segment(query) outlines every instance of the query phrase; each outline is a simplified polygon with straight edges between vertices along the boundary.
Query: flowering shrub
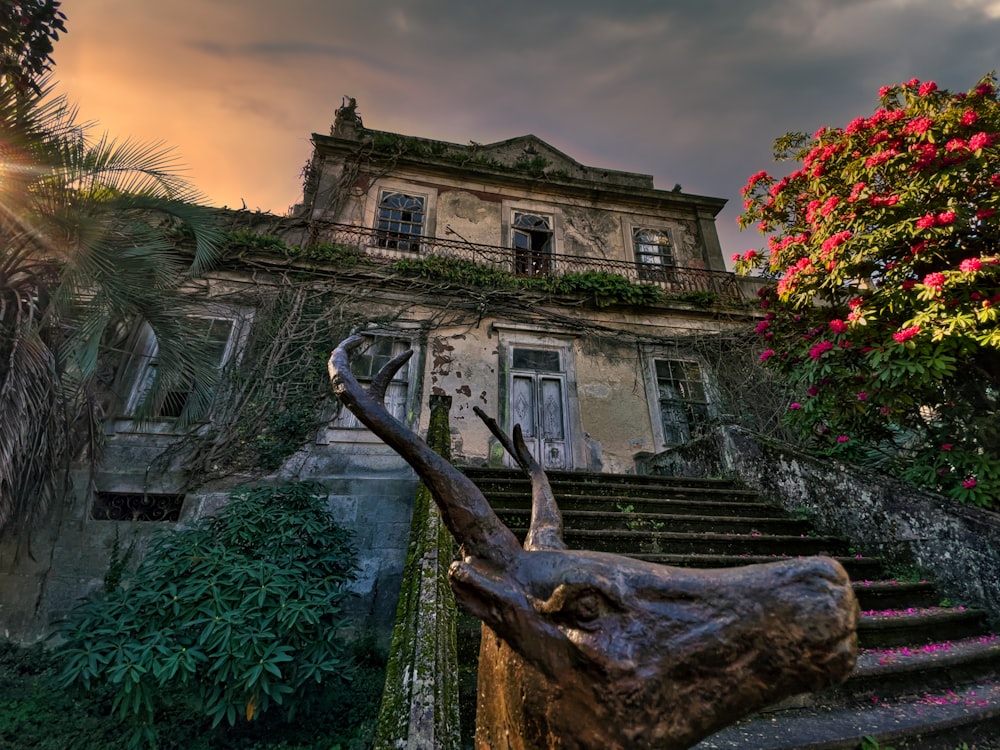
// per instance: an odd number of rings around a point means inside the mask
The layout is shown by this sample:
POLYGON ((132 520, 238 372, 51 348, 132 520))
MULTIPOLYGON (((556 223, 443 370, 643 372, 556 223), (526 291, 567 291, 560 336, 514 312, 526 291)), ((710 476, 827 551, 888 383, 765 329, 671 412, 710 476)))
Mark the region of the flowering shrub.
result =
POLYGON ((760 294, 766 318, 756 327, 765 349, 760 360, 783 371, 801 393, 788 410, 789 421, 835 453, 879 458, 910 480, 972 503, 1000 509, 1000 332, 996 307, 1000 302, 1000 102, 992 73, 967 93, 950 93, 932 83, 913 80, 880 89, 880 105, 871 116, 856 118, 842 128, 822 128, 812 136, 791 133, 775 141, 775 158, 797 162, 797 169, 778 179, 761 170, 745 186, 741 227, 754 226, 769 237, 767 251, 751 250, 735 257, 738 273, 762 272, 777 282, 760 294))

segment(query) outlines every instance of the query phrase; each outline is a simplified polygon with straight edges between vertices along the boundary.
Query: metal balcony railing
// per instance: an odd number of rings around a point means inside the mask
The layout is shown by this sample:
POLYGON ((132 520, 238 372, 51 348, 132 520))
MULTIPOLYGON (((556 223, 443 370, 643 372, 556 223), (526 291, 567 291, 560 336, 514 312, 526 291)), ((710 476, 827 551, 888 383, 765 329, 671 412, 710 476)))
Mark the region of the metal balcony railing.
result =
POLYGON ((554 253, 542 253, 474 243, 467 241, 399 233, 345 224, 314 221, 311 226, 313 243, 329 243, 362 249, 370 261, 388 263, 404 259, 431 256, 465 261, 517 276, 539 277, 591 272, 603 272, 623 277, 634 283, 646 283, 655 285, 672 295, 696 292, 713 293, 721 299, 733 301, 746 298, 737 278, 728 272, 554 253))

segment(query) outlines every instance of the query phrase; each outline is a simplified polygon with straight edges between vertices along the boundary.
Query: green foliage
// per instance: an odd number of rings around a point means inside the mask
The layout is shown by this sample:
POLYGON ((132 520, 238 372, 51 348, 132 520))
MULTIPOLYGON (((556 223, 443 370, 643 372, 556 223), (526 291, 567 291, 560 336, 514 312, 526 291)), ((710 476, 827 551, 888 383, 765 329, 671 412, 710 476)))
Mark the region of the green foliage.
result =
MULTIPOLYGON (((164 709, 157 714, 161 750, 329 750, 338 746, 344 750, 368 749, 385 673, 384 658, 367 639, 362 639, 350 646, 352 664, 348 679, 305 688, 312 693, 311 704, 291 721, 272 712, 252 722, 243 721, 232 727, 225 723, 213 728, 209 719, 193 716, 182 705, 164 709)), ((54 653, 36 645, 28 648, 0 641, 0 750, 127 750, 130 729, 111 713, 113 686, 96 686, 87 692, 63 690, 59 682, 60 661, 54 653)))
POLYGON ((298 483, 239 490, 216 515, 196 522, 188 528, 162 535, 122 587, 86 601, 59 627, 59 635, 65 639, 58 652, 65 664, 60 682, 88 690, 105 685, 113 692, 112 711, 131 727, 130 746, 156 741, 156 712, 174 706, 208 717, 214 726, 244 717, 248 722, 278 706, 289 718, 310 699, 309 687, 340 678, 350 664, 337 631, 345 625, 341 610, 346 585, 354 576, 354 553, 346 533, 333 522, 324 506, 326 494, 315 484, 298 483))
MULTIPOLYGON (((139 324, 147 323, 157 338, 157 369, 137 418, 149 417, 167 392, 194 383, 193 398, 188 399, 178 421, 180 427, 202 418, 218 373, 206 342, 190 336, 190 315, 198 311, 188 282, 218 260, 220 235, 212 212, 196 204, 200 197, 179 175, 176 155, 160 146, 98 136, 78 121, 75 109, 49 88, 19 92, 0 84, 0 136, 6 165, 0 185, 0 344, 0 454, 8 458, 0 462, 0 526, 16 530, 28 527, 61 492, 62 467, 82 454, 100 455, 89 442, 100 438, 98 423, 112 407, 107 366, 119 362, 124 344, 139 324)), ((38 3, 15 3, 25 13, 31 14, 38 3)))
POLYGON ((866 735, 862 740, 860 750, 895 750, 894 748, 887 746, 883 746, 870 735, 866 735))
POLYGON ((469 261, 435 256, 397 260, 391 268, 398 273, 420 277, 427 279, 491 289, 524 289, 555 294, 581 294, 592 298, 599 308, 617 304, 641 306, 655 304, 663 301, 665 296, 661 289, 655 285, 633 283, 625 277, 602 271, 592 271, 566 274, 562 276, 530 277, 519 277, 509 273, 469 261))
POLYGON ((719 301, 719 297, 716 293, 707 291, 692 291, 679 294, 671 295, 670 298, 675 300, 692 304, 698 307, 708 308, 719 301))
POLYGON ((465 260, 429 255, 423 257, 396 261, 392 266, 393 271, 401 274, 433 280, 473 286, 497 289, 512 289, 524 286, 524 281, 506 272, 465 260))
POLYGON ((570 274, 555 278, 552 291, 559 293, 580 293, 592 295, 595 303, 599 307, 605 307, 615 304, 642 306, 651 305, 663 301, 664 295, 660 288, 651 284, 639 284, 633 283, 623 276, 600 271, 589 271, 584 273, 570 274))
POLYGON ((769 235, 768 251, 751 250, 735 257, 738 271, 760 270, 778 282, 761 296, 767 317, 756 328, 767 346, 760 358, 786 375, 797 391, 788 413, 789 421, 832 455, 879 464, 920 485, 942 491, 963 502, 1000 508, 1000 329, 996 307, 1000 298, 1000 106, 992 74, 967 93, 954 94, 915 80, 881 89, 881 104, 870 117, 858 117, 844 128, 822 129, 812 137, 793 133, 775 142, 775 156, 799 161, 799 167, 779 180, 759 171, 743 190, 747 200, 741 222, 769 235))
POLYGON ((65 33, 65 14, 58 9, 61 4, 58 0, 0 0, 0 85, 13 90, 16 94, 39 93, 41 89, 39 81, 51 69, 53 44, 58 38, 59 32, 65 33))
POLYGON ((287 256, 294 258, 299 258, 310 261, 335 265, 342 269, 356 266, 364 262, 366 253, 358 246, 336 243, 318 243, 307 247, 291 246, 286 249, 287 256))
POLYGON ((280 237, 247 229, 228 232, 225 241, 227 248, 237 250, 251 250, 283 254, 289 250, 289 246, 280 237))
POLYGON ((298 391, 289 395, 289 399, 278 408, 271 411, 262 431, 253 436, 250 441, 256 465, 263 470, 272 471, 280 467, 284 460, 302 446, 310 432, 316 429, 318 419, 313 399, 307 397, 304 392, 298 391))

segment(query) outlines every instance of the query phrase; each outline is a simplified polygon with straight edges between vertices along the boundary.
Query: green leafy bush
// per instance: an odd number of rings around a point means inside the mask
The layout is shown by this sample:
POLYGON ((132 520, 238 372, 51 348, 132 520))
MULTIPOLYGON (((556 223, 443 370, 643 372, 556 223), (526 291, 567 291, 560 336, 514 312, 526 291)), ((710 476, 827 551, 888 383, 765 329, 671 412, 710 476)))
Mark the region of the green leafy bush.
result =
MULTIPOLYGON (((273 711, 252 722, 242 721, 231 727, 225 722, 213 728, 209 718, 193 716, 182 704, 157 712, 159 750, 364 750, 370 747, 385 675, 384 654, 374 646, 372 639, 363 637, 349 646, 353 663, 349 680, 334 680, 312 687, 312 702, 291 720, 273 711)), ((85 692, 62 690, 59 683, 60 661, 55 654, 39 645, 24 647, 0 640, 0 750, 127 750, 132 729, 110 713, 115 687, 107 684, 85 692)))
POLYGON ((131 746, 156 741, 156 713, 173 705, 210 718, 213 726, 245 717, 248 722, 278 705, 289 718, 316 693, 306 688, 341 677, 350 664, 339 632, 345 624, 340 605, 348 594, 344 586, 354 577, 354 554, 347 533, 335 524, 324 507, 325 493, 314 483, 293 483, 239 490, 217 515, 199 520, 184 530, 163 534, 120 588, 83 602, 58 630, 64 641, 58 650, 65 662, 61 683, 89 689, 106 686, 114 693, 112 711, 132 726, 131 746))

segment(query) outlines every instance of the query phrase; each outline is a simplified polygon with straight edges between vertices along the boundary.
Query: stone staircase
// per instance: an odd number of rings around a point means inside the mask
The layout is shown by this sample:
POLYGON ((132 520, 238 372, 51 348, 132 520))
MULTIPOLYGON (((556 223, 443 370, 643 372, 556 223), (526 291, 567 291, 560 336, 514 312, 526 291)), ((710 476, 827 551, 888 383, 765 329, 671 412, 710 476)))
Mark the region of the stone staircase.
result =
MULTIPOLYGON (((1000 639, 990 633, 985 614, 945 601, 932 582, 887 571, 880 560, 853 548, 848 540, 814 534, 808 519, 790 518, 784 510, 764 504, 754 493, 723 480, 549 472, 549 478, 564 518, 566 543, 572 548, 608 551, 673 566, 712 568, 773 561, 785 557, 824 554, 836 558, 850 574, 863 614, 858 628, 861 652, 856 670, 845 684, 821 693, 798 696, 724 730, 696 746, 696 750, 855 750, 862 747, 873 750, 1000 750, 1000 639)), ((464 471, 482 490, 502 519, 523 540, 530 512, 530 483, 522 472, 469 468, 464 471)), ((478 648, 478 622, 466 617, 459 622, 459 657, 462 669, 463 736, 471 740, 475 706, 475 665, 478 648)))

